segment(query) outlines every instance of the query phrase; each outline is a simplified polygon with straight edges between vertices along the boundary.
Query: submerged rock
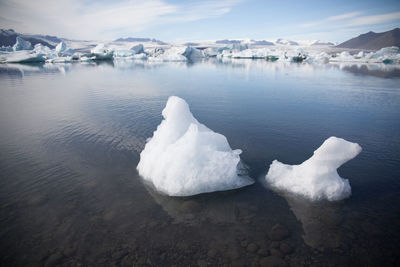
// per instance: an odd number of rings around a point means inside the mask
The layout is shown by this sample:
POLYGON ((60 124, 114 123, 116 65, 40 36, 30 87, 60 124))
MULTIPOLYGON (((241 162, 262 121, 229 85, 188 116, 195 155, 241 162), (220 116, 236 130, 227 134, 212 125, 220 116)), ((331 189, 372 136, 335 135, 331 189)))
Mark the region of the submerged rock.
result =
POLYGON ((268 236, 271 240, 275 241, 279 241, 284 239, 288 237, 289 236, 289 232, 287 228, 279 224, 277 224, 273 226, 268 234, 268 236))
POLYGON ((288 265, 284 260, 278 257, 274 256, 267 256, 269 257, 262 258, 259 262, 259 264, 263 267, 287 267, 288 265))

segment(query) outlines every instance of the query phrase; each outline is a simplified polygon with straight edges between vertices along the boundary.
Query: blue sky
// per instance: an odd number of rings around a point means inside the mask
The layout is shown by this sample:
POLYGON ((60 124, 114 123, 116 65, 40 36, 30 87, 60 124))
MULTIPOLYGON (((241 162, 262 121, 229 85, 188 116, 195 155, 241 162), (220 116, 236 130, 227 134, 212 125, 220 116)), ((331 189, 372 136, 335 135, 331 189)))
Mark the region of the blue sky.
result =
POLYGON ((34 1, 18 0, 0 0, 0 22, 1 28, 12 28, 19 32, 28 33, 41 33, 76 39, 92 39, 109 40, 121 37, 150 37, 162 40, 169 41, 208 40, 231 38, 271 39, 282 38, 301 40, 311 40, 316 39, 340 42, 371 30, 378 32, 389 30, 400 26, 400 1, 372 1, 368 0, 356 1, 345 0, 327 1, 305 0, 301 1, 222 0, 207 1, 191 0, 182 1, 174 0, 121 0, 117 1, 93 0, 38 0, 34 1))

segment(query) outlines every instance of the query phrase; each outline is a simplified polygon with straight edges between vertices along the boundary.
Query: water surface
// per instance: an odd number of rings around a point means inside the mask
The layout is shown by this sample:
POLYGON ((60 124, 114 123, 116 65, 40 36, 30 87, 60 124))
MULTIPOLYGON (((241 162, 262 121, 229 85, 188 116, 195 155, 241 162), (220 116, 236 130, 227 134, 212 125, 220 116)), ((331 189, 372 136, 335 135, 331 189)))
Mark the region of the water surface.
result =
POLYGON ((266 62, 262 60, 210 60, 196 63, 159 63, 127 61, 106 62, 99 64, 0 65, 0 256, 2 266, 133 266, 221 266, 256 266, 266 264, 266 257, 273 255, 291 266, 393 266, 399 263, 400 231, 400 79, 399 68, 386 65, 295 64, 266 62), (195 117, 210 128, 226 136, 232 148, 243 150, 242 158, 256 184, 243 189, 184 198, 171 198, 159 194, 143 182, 136 170, 139 154, 161 120, 161 112, 170 94, 180 96, 188 102, 195 117), (333 203, 313 203, 295 196, 273 191, 266 186, 263 179, 273 159, 289 164, 300 164, 329 136, 338 136, 363 146, 362 154, 339 168, 339 174, 350 180, 353 195, 345 201, 333 203), (270 229, 277 224, 282 225, 289 234, 272 241, 270 229))

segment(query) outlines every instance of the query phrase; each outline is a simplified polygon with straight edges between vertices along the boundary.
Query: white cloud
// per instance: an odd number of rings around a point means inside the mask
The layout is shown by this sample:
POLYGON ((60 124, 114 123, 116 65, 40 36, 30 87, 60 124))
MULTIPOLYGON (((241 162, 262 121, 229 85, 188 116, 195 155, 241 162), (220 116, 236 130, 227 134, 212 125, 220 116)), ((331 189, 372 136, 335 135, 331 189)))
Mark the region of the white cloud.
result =
POLYGON ((400 12, 393 12, 395 13, 390 13, 377 15, 365 16, 359 17, 351 21, 349 25, 350 26, 370 25, 375 24, 380 24, 396 20, 400 20, 400 12))
POLYGON ((328 23, 332 23, 332 21, 337 21, 344 20, 348 19, 353 18, 363 13, 361 12, 350 12, 352 13, 347 13, 333 16, 317 21, 301 24, 300 23, 300 27, 307 28, 316 26, 328 23))
POLYGON ((363 13, 361 12, 351 12, 353 13, 348 13, 335 16, 328 17, 327 20, 332 21, 338 20, 342 20, 352 18, 359 16, 359 15, 363 13))
POLYGON ((207 18, 212 18, 221 16, 229 12, 234 5, 238 4, 241 0, 203 1, 196 1, 178 5, 176 4, 170 4, 162 0, 142 1, 144 0, 124 0, 117 2, 99 3, 95 1, 91 3, 77 0, 38 0, 34 1, 18 0, 5 0, 0 2, 0 24, 6 28, 13 28, 18 31, 28 33, 42 33, 65 36, 65 37, 81 39, 100 39, 115 38, 119 34, 123 33, 128 34, 133 34, 141 32, 152 26, 169 23, 195 21, 207 18))

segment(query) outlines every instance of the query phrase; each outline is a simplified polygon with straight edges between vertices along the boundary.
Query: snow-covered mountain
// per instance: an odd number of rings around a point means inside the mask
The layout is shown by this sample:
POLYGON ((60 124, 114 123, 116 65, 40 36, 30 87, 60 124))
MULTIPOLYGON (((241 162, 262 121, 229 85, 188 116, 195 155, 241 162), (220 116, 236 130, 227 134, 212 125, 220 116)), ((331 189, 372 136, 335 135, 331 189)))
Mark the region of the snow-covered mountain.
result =
POLYGON ((16 37, 18 36, 29 42, 33 45, 40 43, 40 44, 53 48, 60 42, 63 40, 55 36, 44 35, 26 34, 18 33, 16 32, 12 29, 0 29, 0 46, 11 46, 15 44, 16 42, 16 37))

